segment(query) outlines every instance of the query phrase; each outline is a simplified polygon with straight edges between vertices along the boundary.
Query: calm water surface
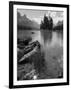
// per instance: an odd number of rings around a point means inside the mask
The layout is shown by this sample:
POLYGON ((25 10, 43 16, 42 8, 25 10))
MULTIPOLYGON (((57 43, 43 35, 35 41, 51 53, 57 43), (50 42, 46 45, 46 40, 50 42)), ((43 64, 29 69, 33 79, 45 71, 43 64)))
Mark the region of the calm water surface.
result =
POLYGON ((40 30, 42 31, 34 30, 25 30, 21 31, 21 29, 18 33, 18 38, 23 39, 28 38, 26 37, 31 37, 32 39, 31 43, 32 42, 38 40, 40 42, 41 46, 41 51, 45 53, 44 55, 46 56, 44 56, 45 60, 47 69, 47 73, 48 72, 50 76, 55 77, 57 77, 59 73, 59 72, 63 72, 63 34, 60 30, 60 32, 58 31, 54 31, 40 30))
POLYGON ((22 30, 24 31, 19 31, 18 36, 19 38, 24 39, 27 37, 31 37, 32 38, 32 42, 36 40, 37 40, 41 43, 39 44, 46 44, 44 45, 48 48, 53 47, 57 46, 55 47, 62 47, 63 45, 63 35, 61 31, 60 32, 58 31, 59 32, 55 31, 57 32, 52 31, 42 30, 43 31, 33 30, 22 30))
POLYGON ((59 57, 63 55, 63 34, 60 30, 60 33, 59 31, 55 31, 54 33, 54 31, 40 30, 41 31, 35 30, 25 30, 21 31, 21 29, 18 33, 18 38, 23 39, 25 39, 27 37, 31 37, 32 38, 32 42, 38 40, 40 43, 42 47, 41 49, 43 49, 41 50, 45 52, 45 58, 49 58, 46 56, 51 56, 49 55, 54 56, 55 56, 59 57))

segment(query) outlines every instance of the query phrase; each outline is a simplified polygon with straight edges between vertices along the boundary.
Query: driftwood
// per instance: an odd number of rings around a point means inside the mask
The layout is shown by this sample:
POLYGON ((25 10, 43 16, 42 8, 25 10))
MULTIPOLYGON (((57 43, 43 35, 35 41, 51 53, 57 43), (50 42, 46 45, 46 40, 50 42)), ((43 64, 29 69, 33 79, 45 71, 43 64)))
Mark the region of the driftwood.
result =
POLYGON ((19 61, 20 62, 24 60, 33 54, 37 51, 37 45, 34 49, 22 57, 19 61))

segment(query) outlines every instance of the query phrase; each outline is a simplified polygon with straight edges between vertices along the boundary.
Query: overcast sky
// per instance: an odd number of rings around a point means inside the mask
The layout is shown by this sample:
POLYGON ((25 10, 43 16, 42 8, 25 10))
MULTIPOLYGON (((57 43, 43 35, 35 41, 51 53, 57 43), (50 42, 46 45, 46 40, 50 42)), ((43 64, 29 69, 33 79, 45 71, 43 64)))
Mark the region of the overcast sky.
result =
POLYGON ((38 23, 40 24, 40 23, 44 16, 45 13, 46 15, 47 17, 50 13, 50 15, 53 19, 54 24, 56 24, 60 19, 60 21, 63 20, 63 12, 61 11, 55 11, 41 10, 34 10, 22 9, 18 9, 18 13, 19 11, 22 17, 25 13, 26 15, 30 20, 34 20, 38 23))

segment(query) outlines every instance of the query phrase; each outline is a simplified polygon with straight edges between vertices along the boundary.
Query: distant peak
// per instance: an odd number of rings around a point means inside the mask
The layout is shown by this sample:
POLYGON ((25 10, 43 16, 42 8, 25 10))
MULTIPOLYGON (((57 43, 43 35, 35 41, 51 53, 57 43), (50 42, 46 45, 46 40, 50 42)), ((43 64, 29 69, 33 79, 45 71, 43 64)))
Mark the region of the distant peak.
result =
POLYGON ((24 14, 23 17, 26 18, 27 18, 26 14, 24 14))

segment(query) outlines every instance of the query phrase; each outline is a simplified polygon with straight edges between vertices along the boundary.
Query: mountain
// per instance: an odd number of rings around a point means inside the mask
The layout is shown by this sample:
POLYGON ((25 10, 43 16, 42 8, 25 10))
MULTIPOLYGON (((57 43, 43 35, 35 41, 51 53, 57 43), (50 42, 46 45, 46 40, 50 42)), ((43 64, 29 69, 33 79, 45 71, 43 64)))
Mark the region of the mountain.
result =
POLYGON ((39 29, 40 27, 40 25, 34 21, 33 21, 28 18, 26 18, 28 17, 24 14, 22 17, 18 11, 17 16, 17 23, 18 29, 39 29))
POLYGON ((52 28, 55 30, 63 30, 63 21, 58 21, 58 23, 52 28))
POLYGON ((63 21, 58 21, 57 25, 63 25, 63 21))

